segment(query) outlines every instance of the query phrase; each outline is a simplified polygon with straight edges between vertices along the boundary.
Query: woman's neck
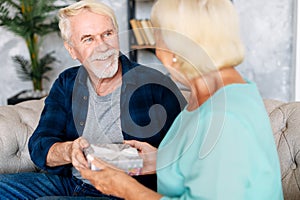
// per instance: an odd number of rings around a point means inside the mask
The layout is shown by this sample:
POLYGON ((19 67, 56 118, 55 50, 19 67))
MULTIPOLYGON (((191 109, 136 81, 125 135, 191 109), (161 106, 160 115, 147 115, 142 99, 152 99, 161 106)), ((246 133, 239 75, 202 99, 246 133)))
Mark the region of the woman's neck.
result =
POLYGON ((241 84, 245 83, 245 81, 237 71, 232 67, 227 67, 229 68, 225 68, 203 75, 203 76, 192 79, 190 82, 191 93, 188 101, 188 105, 187 109, 190 111, 197 109, 200 106, 208 99, 215 94, 216 91, 223 87, 227 85, 234 84, 241 84))

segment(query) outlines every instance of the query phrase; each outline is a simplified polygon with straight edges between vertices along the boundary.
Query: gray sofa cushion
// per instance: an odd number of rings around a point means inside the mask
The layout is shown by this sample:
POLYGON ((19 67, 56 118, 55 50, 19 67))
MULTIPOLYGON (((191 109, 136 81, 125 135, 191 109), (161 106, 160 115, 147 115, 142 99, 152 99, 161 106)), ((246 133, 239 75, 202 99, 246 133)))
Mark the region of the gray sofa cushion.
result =
POLYGON ((279 101, 271 100, 265 100, 266 108, 269 114, 270 119, 273 131, 281 166, 281 171, 282 183, 284 194, 285 199, 292 200, 300 200, 300 167, 299 169, 300 160, 300 102, 296 102, 284 103, 279 101))
POLYGON ((35 166, 31 160, 29 154, 27 144, 28 146, 28 140, 31 135, 33 131, 36 127, 44 104, 43 105, 44 99, 38 100, 28 101, 12 106, 1 106, 0 109, 0 167, 0 173, 12 173, 28 171, 34 171, 36 170, 35 166))

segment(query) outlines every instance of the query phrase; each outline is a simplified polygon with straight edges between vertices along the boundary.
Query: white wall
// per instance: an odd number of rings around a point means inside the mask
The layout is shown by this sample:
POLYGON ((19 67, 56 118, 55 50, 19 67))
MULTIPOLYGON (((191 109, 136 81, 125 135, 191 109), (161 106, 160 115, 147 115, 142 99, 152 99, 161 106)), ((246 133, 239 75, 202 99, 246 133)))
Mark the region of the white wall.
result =
POLYGON ((234 0, 234 3, 238 10, 240 17, 241 31, 243 40, 246 45, 246 58, 243 64, 238 68, 245 77, 252 81, 256 82, 263 97, 276 99, 286 101, 294 100, 295 96, 294 90, 295 82, 295 39, 294 37, 296 33, 295 28, 295 11, 294 13, 295 0, 234 0))
POLYGON ((295 78, 296 76, 294 91, 295 95, 295 99, 296 101, 300 101, 300 36, 299 38, 300 32, 300 2, 297 0, 296 3, 298 5, 296 5, 294 10, 298 13, 297 14, 295 26, 296 32, 298 36, 293 40, 295 41, 294 44, 296 44, 296 50, 295 55, 296 53, 296 58, 295 63, 294 61, 296 67, 295 70, 295 78))

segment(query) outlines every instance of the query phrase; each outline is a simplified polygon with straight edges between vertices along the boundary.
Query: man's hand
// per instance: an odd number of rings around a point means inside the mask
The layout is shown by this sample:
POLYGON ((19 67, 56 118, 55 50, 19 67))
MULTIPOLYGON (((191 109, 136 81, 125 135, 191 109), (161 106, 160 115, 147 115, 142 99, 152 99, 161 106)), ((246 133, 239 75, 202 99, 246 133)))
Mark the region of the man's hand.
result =
POLYGON ((59 166, 72 163, 72 164, 77 170, 80 168, 88 168, 88 164, 86 159, 83 153, 83 149, 89 146, 89 143, 84 138, 80 137, 79 138, 73 141, 74 142, 69 142, 55 143, 49 150, 47 157, 47 165, 51 167, 59 166))
POLYGON ((152 174, 156 173, 156 164, 157 148, 156 148, 145 142, 142 142, 134 140, 128 140, 123 142, 126 144, 130 144, 129 145, 135 148, 139 151, 139 155, 142 157, 143 161, 143 168, 141 174, 145 175, 148 174, 152 174))
POLYGON ((71 157, 72 165, 78 170, 81 168, 88 168, 88 163, 83 152, 83 149, 89 147, 89 144, 87 140, 81 137, 79 137, 79 138, 74 141, 73 140, 71 151, 71 157))

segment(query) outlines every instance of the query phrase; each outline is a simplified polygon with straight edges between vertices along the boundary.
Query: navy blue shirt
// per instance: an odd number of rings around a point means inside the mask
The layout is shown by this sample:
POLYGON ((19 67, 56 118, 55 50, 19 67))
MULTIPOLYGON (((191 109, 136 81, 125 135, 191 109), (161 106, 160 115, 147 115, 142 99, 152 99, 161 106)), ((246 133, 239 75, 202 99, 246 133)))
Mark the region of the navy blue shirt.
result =
MULTIPOLYGON (((119 59, 122 67, 122 80, 120 106, 120 113, 122 133, 125 140, 134 139, 147 142, 156 147, 158 146, 176 117, 185 106, 186 102, 180 91, 171 79, 158 71, 138 64, 130 61, 122 54, 119 59)), ((76 66, 68 69, 61 73, 54 83, 46 99, 39 123, 29 141, 29 150, 32 161, 41 169, 50 173, 71 176, 71 164, 55 167, 50 167, 46 165, 46 157, 51 146, 55 143, 75 140, 83 134, 88 108, 89 94, 87 86, 88 73, 83 66, 76 66)), ((150 188, 156 189, 156 176, 151 175, 134 177, 140 182, 150 188)))

